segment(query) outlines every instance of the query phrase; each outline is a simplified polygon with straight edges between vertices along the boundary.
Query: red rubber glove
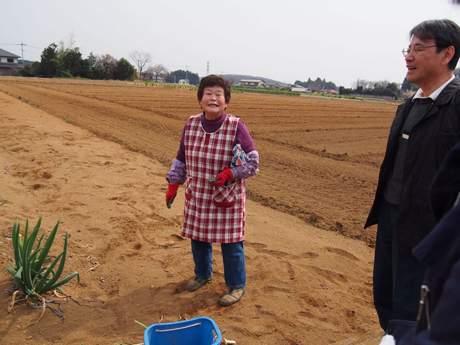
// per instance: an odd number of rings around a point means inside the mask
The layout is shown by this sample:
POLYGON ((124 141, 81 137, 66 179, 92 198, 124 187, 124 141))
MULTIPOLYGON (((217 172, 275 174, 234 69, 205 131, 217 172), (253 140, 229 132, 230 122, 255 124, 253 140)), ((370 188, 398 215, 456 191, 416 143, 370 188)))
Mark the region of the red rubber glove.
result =
POLYGON ((233 175, 231 171, 228 167, 225 167, 222 172, 218 175, 212 180, 210 180, 210 183, 215 187, 219 187, 223 185, 226 182, 232 179, 233 175))
POLYGON ((166 204, 168 208, 171 208, 171 204, 172 204, 177 194, 177 191, 179 187, 179 184, 169 184, 168 186, 168 190, 166 194, 166 204))

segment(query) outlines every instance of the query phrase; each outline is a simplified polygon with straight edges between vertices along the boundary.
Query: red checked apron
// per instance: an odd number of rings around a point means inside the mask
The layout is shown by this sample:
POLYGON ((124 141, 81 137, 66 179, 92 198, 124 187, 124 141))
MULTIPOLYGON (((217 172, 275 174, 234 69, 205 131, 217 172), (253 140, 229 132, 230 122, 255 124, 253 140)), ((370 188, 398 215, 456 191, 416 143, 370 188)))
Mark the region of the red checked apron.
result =
POLYGON ((184 134, 185 154, 187 171, 186 198, 184 210, 184 220, 181 235, 185 237, 204 242, 225 243, 241 242, 244 238, 245 226, 245 205, 246 201, 245 186, 245 181, 238 179, 229 181, 222 186, 215 188, 209 183, 209 179, 214 177, 220 173, 224 167, 229 167, 232 160, 232 148, 236 134, 239 119, 232 115, 228 114, 220 129, 213 133, 206 133, 201 124, 201 114, 190 117, 187 121, 184 134))

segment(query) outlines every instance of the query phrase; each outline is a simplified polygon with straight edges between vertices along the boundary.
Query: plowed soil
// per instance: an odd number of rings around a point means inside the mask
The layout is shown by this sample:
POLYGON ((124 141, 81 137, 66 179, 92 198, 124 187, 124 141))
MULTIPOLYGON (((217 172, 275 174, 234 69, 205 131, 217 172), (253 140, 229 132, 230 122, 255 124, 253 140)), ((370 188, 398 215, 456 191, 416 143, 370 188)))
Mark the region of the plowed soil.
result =
POLYGON ((381 334, 372 304, 372 269, 375 228, 364 230, 363 226, 373 198, 390 125, 396 109, 397 103, 233 93, 228 112, 242 118, 249 129, 261 158, 259 174, 247 180, 248 193, 246 250, 248 280, 247 293, 239 303, 225 309, 216 304, 225 287, 219 246, 215 246, 213 282, 195 293, 186 292, 187 281, 194 276, 189 241, 179 237, 184 196, 181 192, 170 211, 164 204, 166 186, 165 175, 177 151, 183 126, 188 116, 200 113, 195 90, 106 82, 30 79, 2 77, 0 81, 0 201, 0 222, 3 236, 0 240, 0 261, 4 267, 11 265, 11 228, 16 217, 23 225, 28 216, 32 224, 43 214, 45 233, 61 218, 61 234, 69 230, 69 256, 66 272, 80 271, 81 285, 67 284, 63 290, 74 298, 64 302, 65 322, 48 310, 38 324, 34 324, 42 312, 20 304, 7 314, 12 283, 5 269, 1 275, 0 336, 1 344, 51 343, 74 344, 133 344, 142 342, 143 330, 134 320, 148 325, 201 316, 213 317, 225 337, 241 344, 331 344, 376 343, 381 334))

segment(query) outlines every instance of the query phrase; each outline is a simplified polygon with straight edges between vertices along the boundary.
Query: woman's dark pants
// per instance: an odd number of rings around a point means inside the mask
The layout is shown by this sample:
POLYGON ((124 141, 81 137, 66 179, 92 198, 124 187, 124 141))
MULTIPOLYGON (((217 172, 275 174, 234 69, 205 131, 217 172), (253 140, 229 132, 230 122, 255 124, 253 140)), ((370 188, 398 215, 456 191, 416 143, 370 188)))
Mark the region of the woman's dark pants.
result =
MULTIPOLYGON (((224 274, 226 285, 230 288, 236 289, 244 287, 246 284, 246 271, 245 266, 244 243, 242 240, 241 242, 229 243, 222 243, 221 245, 224 267, 224 274)), ((195 265, 195 276, 203 279, 211 277, 213 273, 212 262, 212 243, 193 240, 191 240, 192 252, 195 265)))

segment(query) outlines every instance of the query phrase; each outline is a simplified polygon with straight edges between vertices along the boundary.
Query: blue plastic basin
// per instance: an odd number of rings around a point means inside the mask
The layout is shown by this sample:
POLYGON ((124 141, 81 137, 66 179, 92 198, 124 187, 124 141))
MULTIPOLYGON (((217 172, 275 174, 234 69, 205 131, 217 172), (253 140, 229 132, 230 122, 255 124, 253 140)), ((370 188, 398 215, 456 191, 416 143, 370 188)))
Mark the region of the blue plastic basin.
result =
POLYGON ((148 327, 144 333, 144 345, 218 345, 222 342, 222 337, 219 329, 216 323, 211 319, 207 317, 198 317, 193 319, 171 323, 155 324, 148 327))

